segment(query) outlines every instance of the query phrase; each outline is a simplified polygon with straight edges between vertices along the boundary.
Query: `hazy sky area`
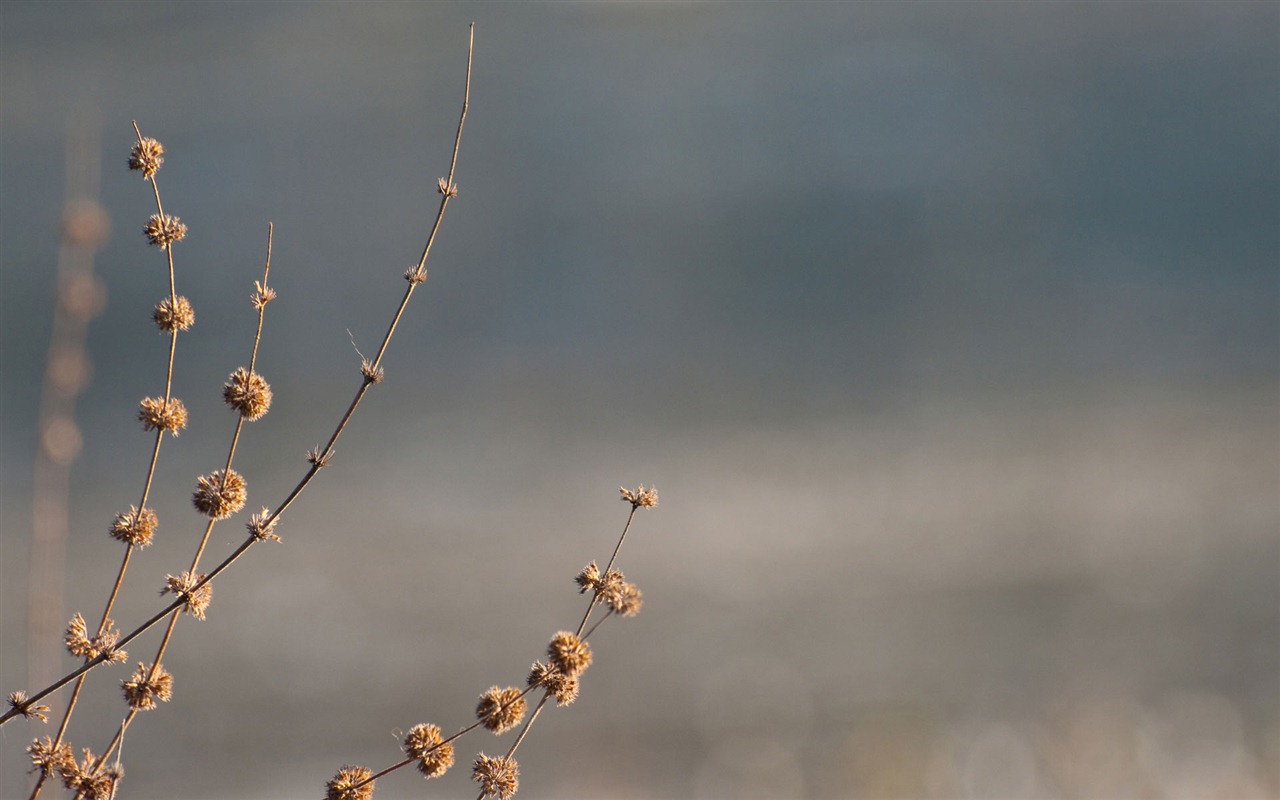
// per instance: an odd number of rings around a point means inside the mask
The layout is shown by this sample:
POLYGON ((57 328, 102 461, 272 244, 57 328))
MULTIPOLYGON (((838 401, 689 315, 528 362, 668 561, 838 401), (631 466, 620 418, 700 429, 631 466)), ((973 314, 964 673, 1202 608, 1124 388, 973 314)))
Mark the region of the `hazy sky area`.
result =
MULTIPOLYGON (((281 521, 283 543, 257 546, 217 581, 208 621, 181 620, 165 662, 175 677, 175 700, 138 720, 125 738, 123 798, 314 797, 345 762, 381 769, 399 759, 396 734, 426 720, 456 731, 489 685, 520 683, 551 633, 575 626, 585 606, 570 579, 588 560, 606 561, 627 514, 616 486, 657 483, 663 502, 638 516, 619 564, 646 594, 641 615, 601 626, 579 702, 544 713, 520 749, 521 798, 1265 798, 1280 795, 1280 5, 1272 3, 1 3, 0 22, 0 692, 29 689, 26 631, 33 467, 70 159, 112 226, 93 264, 108 301, 87 335, 92 378, 79 399, 61 619, 100 614, 123 548, 105 534, 113 516, 138 500, 152 441, 135 420, 138 399, 162 392, 167 342, 151 325, 151 306, 169 291, 163 257, 140 233, 155 204, 150 185, 125 168, 135 122, 167 149, 157 180, 165 208, 190 227, 174 250, 177 289, 195 304, 196 326, 179 339, 173 389, 191 411, 191 427, 163 448, 153 494, 162 529, 130 567, 115 618, 126 629, 158 610, 163 575, 185 569, 203 527, 187 501, 196 476, 222 466, 234 418, 219 399, 225 376, 248 359, 268 221, 273 223, 272 287, 258 365, 276 394, 271 414, 249 425, 235 455, 250 484, 250 510, 280 502, 304 472, 303 452, 327 439, 384 332, 433 219, 460 109, 468 22, 476 23, 472 94, 451 202, 428 268, 385 358, 386 373, 340 441, 336 458, 281 521)), ((404 771, 379 780, 376 798, 469 796, 469 760, 510 745, 477 732, 459 742, 458 767, 431 783, 404 771)), ((94 671, 67 736, 100 751, 123 712, 117 683, 133 666, 94 671)), ((0 796, 26 796, 25 743, 53 727, 14 722, 0 728, 0 796)), ((242 515, 214 529, 207 566, 243 539, 242 515)), ((155 631, 130 646, 130 664, 153 658, 155 631)))

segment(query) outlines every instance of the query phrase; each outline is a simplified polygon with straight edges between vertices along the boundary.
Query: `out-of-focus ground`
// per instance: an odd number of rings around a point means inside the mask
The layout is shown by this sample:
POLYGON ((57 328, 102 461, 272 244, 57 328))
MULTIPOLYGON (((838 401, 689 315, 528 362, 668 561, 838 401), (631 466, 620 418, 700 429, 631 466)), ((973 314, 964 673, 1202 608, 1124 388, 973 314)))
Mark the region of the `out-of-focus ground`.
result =
MULTIPOLYGON (((275 222, 274 284, 259 365, 276 392, 272 413, 250 426, 237 454, 254 509, 283 499, 357 387, 358 355, 375 347, 419 248, 456 123, 467 21, 477 22, 473 100, 452 204, 422 288, 390 347, 388 374, 339 443, 337 457, 281 523, 282 543, 256 547, 217 583, 208 621, 182 620, 165 664, 175 676, 175 700, 138 720, 124 740, 125 798, 314 797, 345 762, 383 768, 398 759, 396 733, 424 720, 459 728, 489 685, 519 683, 554 631, 575 625, 584 605, 570 579, 589 560, 605 561, 626 515, 616 485, 658 484, 661 507, 638 515, 619 565, 646 593, 642 614, 601 627, 579 701, 545 713, 520 751, 522 798, 1265 798, 1280 795, 1280 357, 1277 7, 1251 4, 649 5, 4 4, 0 14, 0 691, 27 687, 26 602, 32 455, 69 125, 102 132, 102 197, 114 234, 96 261, 110 300, 89 341, 94 376, 79 404, 84 446, 74 470, 65 613, 98 614, 121 552, 105 529, 138 495, 149 443, 132 419, 138 397, 158 392, 165 350, 148 317, 164 286, 161 257, 137 233, 150 210, 149 188, 124 168, 134 120, 169 149, 158 179, 166 208, 192 227, 176 252, 179 290, 195 302, 198 325, 180 341, 175 389, 192 411, 192 427, 163 450, 153 500, 162 521, 157 543, 137 556, 115 616, 125 626, 157 610, 163 575, 184 569, 200 526, 187 501, 195 476, 221 466, 232 420, 217 396, 227 373, 246 360, 267 220, 275 222)), ((99 751, 122 713, 119 668, 92 675, 69 740, 99 751)), ((428 783, 405 771, 379 781, 376 798, 467 796, 468 759, 509 742, 470 735, 451 774, 428 783)), ((0 728, 0 796, 25 796, 25 743, 46 729, 18 721, 0 728)), ((238 521, 215 528, 210 558, 230 552, 244 531, 238 521)), ((152 658, 154 634, 130 646, 131 663, 152 658)))

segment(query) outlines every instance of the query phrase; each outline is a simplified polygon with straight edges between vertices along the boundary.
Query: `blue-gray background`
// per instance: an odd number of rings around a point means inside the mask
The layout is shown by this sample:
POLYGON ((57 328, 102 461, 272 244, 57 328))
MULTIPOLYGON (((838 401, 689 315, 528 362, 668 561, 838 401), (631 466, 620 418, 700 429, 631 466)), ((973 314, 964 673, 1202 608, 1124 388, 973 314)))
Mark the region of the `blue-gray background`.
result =
MULTIPOLYGON (((114 233, 96 261, 110 301, 90 331, 94 378, 79 405, 84 448, 74 470, 65 613, 98 614, 121 550, 104 529, 139 493, 150 441, 132 420, 137 398, 161 391, 165 346, 148 319, 165 286, 162 256, 138 232, 153 206, 148 186, 124 168, 134 121, 168 148, 158 179, 166 208, 191 226, 176 252, 178 290, 194 301, 198 325, 179 342, 176 389, 194 415, 190 429, 165 447, 154 491, 160 541, 135 559, 116 617, 125 626, 156 609, 163 574, 183 570, 201 526, 185 500, 196 475, 220 466, 233 419, 217 398, 224 375, 246 361, 267 221, 275 222, 271 304, 259 363, 277 398, 237 451, 253 508, 279 502, 303 472, 302 452, 325 439, 357 385, 357 354, 375 349, 433 214, 460 104, 467 22, 477 22, 473 96, 451 205, 424 284, 390 346, 387 375, 340 441, 336 458, 282 522, 283 544, 255 548, 218 582, 209 621, 182 620, 167 660, 177 697, 135 723, 125 741, 126 798, 313 797, 344 762, 383 767, 398 759, 395 733, 423 720, 457 728, 488 685, 519 682, 554 630, 574 625, 584 603, 568 580, 589 559, 606 559, 625 515, 616 486, 657 483, 663 504, 639 518, 619 563, 647 594, 642 615, 601 628, 580 702, 544 715, 521 750, 522 798, 1060 797, 1249 798, 1280 794, 1280 533, 1277 388, 1278 12, 1276 4, 119 4, 5 3, 0 9, 0 276, 3 408, 1 689, 25 687, 24 621, 35 417, 47 340, 69 130, 101 134, 101 197, 114 233)), ((95 674, 69 734, 74 745, 101 749, 121 712, 116 671, 95 674)), ((474 734, 460 742, 461 767, 431 784, 405 771, 380 781, 377 797, 467 797, 468 758, 507 746, 474 734)), ((3 796, 22 793, 25 743, 43 730, 13 722, 0 731, 3 796)), ((206 564, 230 550, 244 529, 217 526, 206 564)), ((151 637, 131 646, 131 661, 150 660, 151 637)))

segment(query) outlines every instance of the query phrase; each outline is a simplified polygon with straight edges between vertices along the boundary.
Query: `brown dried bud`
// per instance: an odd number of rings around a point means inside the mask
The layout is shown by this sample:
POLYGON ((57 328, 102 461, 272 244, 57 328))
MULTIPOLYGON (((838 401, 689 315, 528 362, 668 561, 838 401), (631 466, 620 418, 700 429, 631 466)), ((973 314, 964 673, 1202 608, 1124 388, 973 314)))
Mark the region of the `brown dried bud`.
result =
POLYGON ((540 686, 546 689, 557 701, 557 705, 562 706, 570 704, 577 698, 579 690, 579 683, 576 677, 567 676, 554 667, 535 660, 532 666, 527 681, 528 686, 540 686))
POLYGON ((143 231, 152 245, 159 247, 166 248, 185 238, 187 231, 187 226, 176 216, 156 214, 150 217, 143 231))
POLYGON ((38 771, 45 774, 60 773, 75 763, 71 747, 63 741, 55 747, 51 737, 46 736, 42 739, 34 739, 26 749, 32 761, 31 771, 38 771))
POLYGON ((476 758, 473 767, 473 780, 481 784, 482 797, 496 797, 500 800, 507 800, 515 794, 518 788, 518 764, 513 758, 503 757, 490 757, 481 752, 476 758))
POLYGON ((176 305, 173 297, 167 297, 161 300, 153 309, 153 319, 158 329, 163 332, 170 333, 176 330, 187 331, 194 323, 194 311, 190 302, 185 296, 176 296, 176 305))
POLYGON ((411 284, 416 286, 426 280, 428 271, 414 266, 407 269, 404 274, 404 278, 411 284))
POLYGON ((454 750, 452 744, 442 740, 440 728, 436 725, 423 723, 415 726, 408 732, 403 743, 403 749, 409 757, 416 760, 418 770, 428 779, 444 774, 454 764, 454 750))
POLYGON ((262 310, 265 305, 276 298, 277 294, 273 288, 266 286, 255 280, 255 292, 251 296, 251 302, 255 310, 262 310))
POLYGON ((212 590, 211 584, 205 583, 197 589, 196 584, 205 577, 201 575, 193 575, 189 572, 184 572, 180 576, 168 575, 166 579, 166 584, 160 591, 161 596, 170 593, 185 600, 183 610, 201 620, 205 619, 205 612, 211 600, 212 590))
POLYGON ((385 377, 385 370, 380 366, 374 366, 373 363, 366 359, 362 359, 361 368, 361 373, 369 383, 376 384, 382 382, 385 377))
POLYGON ((38 705, 28 699, 24 691, 19 690, 9 693, 8 698, 8 704, 26 719, 47 722, 46 712, 50 710, 47 705, 38 705))
POLYGON ((277 542, 281 540, 279 536, 273 533, 276 524, 276 520, 265 506, 260 512, 251 516, 250 522, 245 525, 249 532, 256 540, 261 541, 269 539, 277 542))
POLYGON ((197 510, 212 519, 224 519, 237 512, 244 506, 247 494, 246 483, 243 477, 234 470, 227 470, 224 476, 223 470, 216 470, 207 476, 202 476, 197 479, 197 487, 193 495, 193 503, 197 510))
POLYGON ((130 170, 141 171, 144 178, 151 178, 163 163, 163 157, 164 149, 161 143, 152 138, 144 138, 133 143, 128 163, 130 170))
POLYGON ((224 401, 246 419, 252 421, 261 418, 269 409, 272 398, 272 393, 268 384, 259 374, 240 367, 233 372, 224 386, 223 395, 224 401))
POLYGON ((611 585, 602 593, 602 597, 613 612, 625 617, 632 617, 638 614, 643 604, 642 594, 636 585, 620 580, 617 584, 611 585))
POLYGON ((567 631, 561 631, 554 635, 548 647, 548 654, 551 664, 562 673, 569 676, 576 676, 590 665, 592 656, 589 646, 575 634, 567 631))
POLYGON ((68 651, 75 657, 83 658, 86 662, 94 659, 103 654, 107 663, 123 661, 127 656, 127 652, 116 649, 115 644, 119 637, 119 631, 114 628, 112 620, 106 619, 102 628, 102 632, 89 639, 85 619, 77 612, 68 624, 64 640, 68 651))
POLYGON ((157 701, 168 702, 172 696, 172 676, 159 663, 149 670, 144 663, 139 662, 138 668, 129 680, 122 681, 124 696, 131 709, 142 711, 155 709, 157 701))
POLYGON ((476 709, 476 717, 483 721, 485 727, 496 734, 500 734, 519 725, 527 709, 527 705, 520 690, 516 687, 500 688, 495 686, 482 695, 476 709))
POLYGON ((447 198, 457 197, 458 191, 457 185, 444 177, 438 178, 438 192, 447 198))
POLYGON ((148 398, 143 399, 140 403, 138 418, 144 425, 144 430, 148 431, 161 429, 176 437, 187 424, 188 418, 184 403, 177 398, 171 397, 167 402, 162 398, 148 398))
POLYGON ((368 780, 374 775, 371 769, 357 765, 345 765, 326 785, 326 800, 368 800, 373 796, 375 781, 368 780))
POLYGON ((658 494, 656 488, 651 487, 647 490, 642 483, 637 490, 633 491, 620 486, 621 500, 632 503, 633 508, 655 508, 658 504, 658 494))
POLYGON ((87 800, 110 800, 115 796, 116 785, 123 775, 123 771, 114 765, 100 769, 98 761, 88 748, 83 748, 83 763, 77 763, 73 757, 60 766, 60 772, 64 786, 75 793, 75 797, 87 800))
POLYGON ((136 507, 131 505, 129 511, 117 514, 110 530, 110 535, 117 540, 142 548, 146 547, 151 543, 154 532, 158 526, 158 519, 153 509, 145 507, 139 511, 136 507))

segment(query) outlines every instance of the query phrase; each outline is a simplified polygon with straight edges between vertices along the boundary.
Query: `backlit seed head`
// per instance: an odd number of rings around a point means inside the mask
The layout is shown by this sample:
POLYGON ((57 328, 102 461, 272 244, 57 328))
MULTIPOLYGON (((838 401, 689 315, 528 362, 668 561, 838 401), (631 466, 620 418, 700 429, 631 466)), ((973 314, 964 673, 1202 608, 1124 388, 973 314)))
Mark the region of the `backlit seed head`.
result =
POLYGON ((151 178, 163 163, 163 157, 164 149, 161 143, 152 138, 143 138, 133 144, 128 162, 129 169, 142 172, 144 178, 151 178))
POLYGON ((187 226, 176 216, 156 214, 150 217, 143 230, 151 245, 166 248, 185 238, 187 231, 187 226))
POLYGON ((503 689, 495 686, 482 695, 476 708, 476 716, 483 722, 485 727, 496 734, 500 734, 519 725, 525 713, 527 706, 520 690, 514 686, 503 689))
POLYGON ((454 751, 452 743, 443 742, 440 729, 437 725, 423 723, 415 726, 408 732, 403 743, 403 749, 410 758, 415 759, 418 770, 428 779, 444 774, 454 763, 454 751))
POLYGON ((264 507, 259 513, 253 515, 246 527, 251 535, 258 541, 268 540, 281 541, 280 537, 273 533, 276 524, 276 520, 271 514, 270 510, 264 507))
POLYGON ((274 289, 255 280, 255 292, 251 296, 251 302, 255 310, 260 310, 269 302, 275 299, 277 295, 274 289))
POLYGON ((129 511, 117 514, 110 530, 110 535, 117 540, 142 548, 146 547, 151 543, 154 532, 158 526, 158 518, 153 509, 145 507, 139 511, 136 507, 131 505, 129 511))
POLYGON ((184 572, 180 576, 168 575, 166 579, 166 585, 159 591, 162 596, 169 593, 184 599, 183 610, 201 620, 205 619, 205 612, 211 600, 212 590, 211 584, 206 583, 198 588, 194 588, 204 576, 200 575, 193 575, 189 572, 184 572))
POLYGON ((372 770, 358 765, 345 765, 326 785, 326 800, 368 800, 373 796, 375 781, 368 780, 373 774, 372 770))
POLYGON ((427 277, 427 270, 414 266, 408 268, 404 274, 404 278, 412 285, 416 285, 425 281, 427 277))
POLYGON ((266 381, 258 374, 242 367, 236 369, 230 376, 223 390, 224 401, 246 419, 252 421, 261 418, 269 409, 272 398, 272 392, 266 381))
POLYGON ((158 329, 163 332, 171 333, 175 330, 186 331, 194 324, 194 315, 193 308, 189 300, 183 296, 176 296, 176 305, 173 297, 167 297, 163 299, 153 308, 153 319, 158 329))
POLYGON ((114 797, 117 784, 123 775, 122 770, 114 765, 99 769, 98 761, 88 748, 83 748, 83 762, 77 763, 73 757, 61 765, 60 773, 65 787, 74 792, 75 796, 87 800, 109 800, 114 797))
POLYGON ((548 656, 552 666, 568 676, 577 676, 591 664, 592 656, 589 646, 575 634, 567 631, 561 631, 554 635, 548 647, 548 656))
POLYGON ((642 483, 637 490, 633 491, 620 486, 621 500, 632 503, 633 508, 655 508, 658 504, 658 494, 656 488, 652 487, 646 489, 642 483))
POLYGON ((562 706, 570 704, 577 698, 579 690, 579 683, 576 677, 567 676, 551 665, 544 664, 539 661, 535 661, 532 666, 527 681, 528 686, 540 686, 546 689, 557 701, 557 705, 562 706))
POLYGON ((247 494, 246 483, 243 477, 234 470, 227 470, 224 476, 223 470, 216 470, 207 476, 198 477, 196 490, 193 494, 193 503, 197 510, 212 519, 224 519, 237 512, 244 506, 247 494))
POLYGON ((67 625, 64 641, 69 652, 74 656, 89 661, 103 654, 107 663, 119 662, 127 658, 127 653, 115 647, 120 635, 118 630, 114 628, 112 620, 106 618, 101 634, 96 634, 93 638, 88 637, 86 623, 81 614, 76 613, 67 625))
POLYGON ((481 784, 482 797, 495 797, 501 800, 507 800, 515 794, 518 788, 518 764, 513 758, 501 757, 490 757, 481 752, 476 758, 473 767, 473 780, 481 784))
POLYGON ((27 695, 24 691, 19 690, 9 693, 8 698, 8 704, 26 719, 47 722, 46 712, 50 710, 48 706, 36 704, 28 700, 27 695))
POLYGON ((177 398, 172 397, 166 402, 163 398, 157 397, 153 398, 149 397, 143 399, 140 403, 138 417, 143 424, 146 431, 161 429, 174 436, 179 435, 180 431, 186 427, 188 419, 187 411, 182 401, 177 398))
POLYGON ((362 359, 361 368, 361 373, 369 383, 376 384, 382 382, 385 377, 385 370, 380 366, 376 366, 367 359, 362 359))
POLYGON ((438 192, 447 198, 457 197, 458 191, 457 185, 444 177, 438 178, 438 192))
POLYGON ((168 702, 172 696, 172 677, 162 665, 157 664, 153 670, 148 669, 144 663, 139 662, 138 668, 128 680, 122 681, 122 687, 126 701, 130 708, 141 711, 154 709, 158 702, 168 702))
POLYGON ((60 773, 66 768, 74 764, 75 760, 70 745, 64 742, 59 743, 55 748, 52 737, 47 736, 42 739, 34 739, 26 750, 32 761, 31 772, 37 771, 45 774, 60 773))

